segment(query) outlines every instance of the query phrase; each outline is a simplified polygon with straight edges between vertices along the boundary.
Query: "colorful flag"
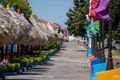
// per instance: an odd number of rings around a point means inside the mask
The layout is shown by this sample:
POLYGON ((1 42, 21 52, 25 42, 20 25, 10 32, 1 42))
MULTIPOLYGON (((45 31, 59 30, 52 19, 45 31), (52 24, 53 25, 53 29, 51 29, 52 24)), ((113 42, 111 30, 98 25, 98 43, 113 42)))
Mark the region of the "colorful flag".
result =
POLYGON ((89 22, 86 28, 86 34, 88 38, 89 38, 93 37, 90 35, 91 27, 91 23, 89 22))
POLYGON ((91 9, 94 9, 98 7, 99 1, 100 0, 92 0, 91 7, 91 9))
POLYGON ((94 21, 95 20, 91 19, 91 26, 90 24, 91 28, 91 30, 94 34, 95 33, 94 30, 94 21))
POLYGON ((95 11, 96 13, 105 12, 107 13, 107 10, 110 0, 100 0, 99 3, 98 7, 94 9, 96 10, 95 11))
POLYGON ((99 17, 103 20, 110 20, 109 14, 108 16, 107 14, 107 10, 110 0, 100 0, 98 7, 95 9, 95 11, 98 17, 99 17))
POLYGON ((100 0, 89 0, 89 16, 90 20, 92 18, 95 20, 99 20, 99 19, 96 14, 94 10, 94 9, 98 7, 99 1, 100 0))
POLYGON ((92 19, 88 24, 87 28, 86 26, 86 31, 87 37, 91 38, 89 37, 91 37, 90 32, 94 33, 95 34, 99 33, 100 23, 100 21, 99 20, 95 21, 92 19))
POLYGON ((100 28, 100 21, 98 20, 94 22, 94 31, 95 33, 99 33, 100 31, 99 32, 100 28))
POLYGON ((89 17, 94 19, 95 20, 110 20, 109 14, 108 16, 107 14, 107 10, 110 0, 92 0, 92 3, 89 5, 91 5, 90 12, 90 16, 89 17))
POLYGON ((86 30, 86 34, 88 38, 91 38, 89 27, 87 27, 86 30))

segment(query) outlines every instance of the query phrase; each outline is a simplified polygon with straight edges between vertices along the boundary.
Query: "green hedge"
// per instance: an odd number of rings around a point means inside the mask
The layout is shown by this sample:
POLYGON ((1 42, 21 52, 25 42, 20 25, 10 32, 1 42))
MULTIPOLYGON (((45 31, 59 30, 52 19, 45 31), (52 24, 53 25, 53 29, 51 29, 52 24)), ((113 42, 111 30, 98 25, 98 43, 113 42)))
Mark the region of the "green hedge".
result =
POLYGON ((48 51, 41 51, 43 52, 39 51, 34 51, 34 55, 36 52, 38 54, 39 52, 39 56, 37 57, 32 56, 28 56, 28 55, 23 57, 17 58, 15 59, 18 60, 17 62, 19 61, 19 63, 8 63, 7 65, 0 65, 0 73, 7 72, 13 72, 21 68, 21 67, 25 67, 30 66, 35 63, 38 62, 43 62, 48 56, 49 55, 55 54, 53 53, 58 49, 52 49, 48 51))
POLYGON ((6 65, 2 64, 4 65, 0 65, 0 73, 7 72, 14 72, 18 70, 19 68, 20 70, 20 63, 9 63, 6 65))
POLYGON ((44 44, 44 50, 45 50, 58 49, 60 48, 61 42, 56 40, 49 40, 46 44, 45 46, 44 44))

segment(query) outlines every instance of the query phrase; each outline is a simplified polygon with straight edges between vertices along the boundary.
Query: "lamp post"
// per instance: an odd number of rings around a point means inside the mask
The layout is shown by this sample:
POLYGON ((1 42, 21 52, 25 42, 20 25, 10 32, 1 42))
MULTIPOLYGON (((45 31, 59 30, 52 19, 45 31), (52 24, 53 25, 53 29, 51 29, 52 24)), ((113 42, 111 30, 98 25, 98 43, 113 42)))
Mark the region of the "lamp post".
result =
POLYGON ((93 53, 94 51, 94 56, 97 57, 98 57, 97 48, 97 34, 94 34, 93 37, 93 51, 94 49, 93 53))
POLYGON ((98 33, 99 37, 99 42, 98 49, 99 47, 98 52, 99 56, 98 57, 100 60, 101 56, 101 38, 102 30, 101 32, 102 28, 101 25, 101 21, 100 21, 99 34, 98 33))
POLYGON ((104 26, 105 28, 104 24, 104 20, 102 20, 102 46, 101 59, 100 58, 101 62, 102 63, 106 61, 104 51, 104 38, 105 40, 104 31, 104 26))
MULTIPOLYGON (((107 66, 107 70, 109 70, 113 69, 113 65, 112 54, 112 20, 110 20, 109 23, 109 46, 108 55, 107 66)), ((112 19, 112 0, 110 2, 110 8, 109 6, 110 10, 110 15, 112 19)))
POLYGON ((93 34, 91 34, 92 36, 92 43, 91 41, 92 45, 92 54, 96 57, 97 57, 95 53, 95 38, 93 34))
POLYGON ((97 39, 98 41, 98 34, 96 32, 95 39, 95 51, 96 57, 99 57, 98 48, 97 41, 98 43, 97 39))

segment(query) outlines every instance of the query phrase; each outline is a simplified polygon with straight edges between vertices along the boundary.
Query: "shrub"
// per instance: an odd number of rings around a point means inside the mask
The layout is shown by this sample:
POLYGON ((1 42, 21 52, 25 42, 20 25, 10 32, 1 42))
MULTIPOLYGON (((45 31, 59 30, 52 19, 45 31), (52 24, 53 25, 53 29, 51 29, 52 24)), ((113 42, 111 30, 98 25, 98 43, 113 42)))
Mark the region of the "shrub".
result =
POLYGON ((54 54, 54 49, 52 49, 48 51, 49 56, 50 55, 54 54))
POLYGON ((42 62, 42 57, 38 57, 33 59, 35 63, 36 62, 42 62))
POLYGON ((60 47, 60 42, 56 40, 49 40, 44 47, 45 50, 55 49, 55 48, 59 49, 60 47))
POLYGON ((39 58, 33 58, 33 61, 36 62, 34 63, 39 62, 39 58))
POLYGON ((28 59, 29 63, 29 65, 32 65, 33 63, 33 59, 28 59))
POLYGON ((48 51, 48 55, 51 55, 55 53, 58 49, 52 49, 48 51))
POLYGON ((43 61, 49 56, 45 54, 44 54, 40 57, 42 57, 42 61, 43 61))
POLYGON ((20 60, 20 63, 21 67, 27 67, 29 64, 29 60, 27 58, 23 58, 25 59, 20 60))
POLYGON ((33 54, 31 55, 38 56, 41 54, 41 51, 33 51, 33 54))
POLYGON ((8 63, 7 66, 7 72, 13 72, 17 69, 14 69, 17 67, 15 66, 17 65, 8 63))
POLYGON ((7 72, 14 72, 19 69, 20 69, 20 63, 9 63, 6 65, 0 65, 0 73, 7 72))
POLYGON ((15 63, 15 70, 21 69, 20 68, 20 63, 15 63))
POLYGON ((6 72, 7 68, 7 65, 0 65, 0 74, 4 72, 6 72))

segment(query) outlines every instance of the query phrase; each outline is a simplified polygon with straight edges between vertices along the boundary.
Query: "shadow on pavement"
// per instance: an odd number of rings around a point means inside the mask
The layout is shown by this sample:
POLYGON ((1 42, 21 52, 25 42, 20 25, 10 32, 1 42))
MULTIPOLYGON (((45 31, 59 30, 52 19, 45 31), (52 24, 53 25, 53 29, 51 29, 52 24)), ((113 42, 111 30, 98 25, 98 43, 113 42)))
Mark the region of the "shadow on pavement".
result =
POLYGON ((34 71, 34 74, 31 70, 31 72, 28 72, 20 74, 21 75, 42 75, 44 74, 36 73, 34 71))
POLYGON ((61 56, 61 54, 60 56, 61 52, 58 53, 54 55, 56 57, 61 56))
MULTIPOLYGON (((33 69, 29 72, 42 72, 40 73, 45 72, 48 72, 49 68, 35 68, 33 69)), ((38 73, 38 74, 39 74, 39 73, 38 73)))
POLYGON ((66 46, 62 46, 61 48, 68 48, 66 46))
POLYGON ((33 68, 33 70, 35 69, 38 70, 42 70, 40 69, 44 70, 48 70, 50 68, 45 68, 35 67, 37 68, 33 68))
POLYGON ((47 65, 52 66, 52 64, 46 64, 46 65, 42 65, 41 67, 41 65, 38 67, 34 68, 27 72, 25 72, 19 75, 44 75, 45 72, 48 72, 49 68, 44 68, 44 66, 48 66, 47 65))
POLYGON ((35 80, 33 79, 4 79, 7 80, 35 80))
POLYGON ((82 52, 86 52, 86 50, 76 50, 74 51, 82 52))
POLYGON ((59 49, 62 51, 66 51, 66 49, 64 48, 59 49))
POLYGON ((54 64, 49 62, 49 63, 41 65, 44 66, 54 66, 54 64))
MULTIPOLYGON (((42 72, 40 73, 44 72, 48 72, 48 70, 41 70, 43 69, 39 70, 34 69, 30 72, 42 72)), ((37 73, 38 75, 42 75, 43 74, 37 73)))

